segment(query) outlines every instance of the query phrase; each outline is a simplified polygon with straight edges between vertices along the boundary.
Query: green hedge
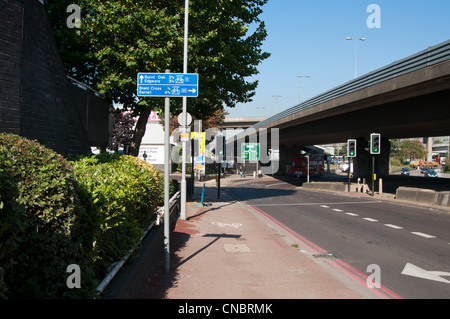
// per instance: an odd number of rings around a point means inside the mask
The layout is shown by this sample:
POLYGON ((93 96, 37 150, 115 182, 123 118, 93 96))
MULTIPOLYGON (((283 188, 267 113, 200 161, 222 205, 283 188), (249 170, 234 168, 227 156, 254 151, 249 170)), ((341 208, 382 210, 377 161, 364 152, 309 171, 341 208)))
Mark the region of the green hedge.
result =
POLYGON ((79 237, 80 227, 85 210, 80 200, 82 192, 71 170, 69 163, 60 155, 42 146, 36 142, 27 140, 15 135, 5 134, 0 134, 0 154, 2 158, 3 174, 7 174, 6 183, 2 182, 2 188, 1 197, 6 199, 8 208, 3 207, 0 217, 2 230, 9 229, 9 235, 6 234, 14 244, 1 246, 0 266, 5 268, 4 281, 8 287, 10 297, 32 298, 36 297, 49 298, 64 297, 67 290, 64 279, 67 277, 66 268, 69 264, 79 262, 80 246, 79 237), (10 225, 17 225, 11 230, 10 225), (11 201, 11 197, 15 198, 15 202, 11 201))
MULTIPOLYGON (((0 133, 0 297, 18 298, 89 298, 93 296, 97 285, 104 277, 113 262, 118 261, 137 241, 154 216, 157 206, 162 206, 164 184, 160 173, 149 164, 134 157, 114 155, 100 155, 69 162, 60 155, 34 141, 30 141, 15 135, 0 133), (78 264, 81 269, 82 289, 68 289, 65 281, 69 275, 66 271, 69 264, 78 264)), ((176 190, 176 185, 171 183, 170 188, 172 195, 176 190)))
POLYGON ((163 194, 161 190, 163 183, 159 172, 150 165, 140 159, 124 155, 114 155, 104 154, 93 157, 82 159, 73 163, 75 176, 91 195, 91 200, 97 213, 101 216, 100 232, 94 243, 94 247, 96 251, 96 272, 104 275, 110 268, 112 263, 121 259, 127 252, 141 237, 145 229, 155 216, 156 209, 163 201, 163 194))

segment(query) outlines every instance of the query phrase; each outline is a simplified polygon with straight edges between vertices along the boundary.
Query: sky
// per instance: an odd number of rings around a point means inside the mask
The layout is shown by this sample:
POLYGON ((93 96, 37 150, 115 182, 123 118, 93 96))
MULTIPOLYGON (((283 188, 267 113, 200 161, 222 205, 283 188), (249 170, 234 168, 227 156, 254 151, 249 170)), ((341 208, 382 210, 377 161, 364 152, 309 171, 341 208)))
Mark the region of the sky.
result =
POLYGON ((365 38, 365 41, 356 40, 357 76, 363 75, 432 46, 450 40, 450 0, 312 0, 269 0, 264 6, 260 19, 265 22, 268 35, 261 47, 272 55, 258 66, 259 74, 249 78, 250 81, 258 80, 259 84, 252 102, 239 104, 233 108, 226 108, 229 114, 226 118, 235 117, 268 117, 285 110, 337 86, 354 79, 355 75, 355 41, 346 38, 365 38), (371 3, 379 7, 379 20, 373 20, 375 11, 366 11, 371 3), (367 23, 368 17, 371 22, 379 22, 379 27, 369 28, 367 23), (299 75, 311 78, 298 78, 299 75))

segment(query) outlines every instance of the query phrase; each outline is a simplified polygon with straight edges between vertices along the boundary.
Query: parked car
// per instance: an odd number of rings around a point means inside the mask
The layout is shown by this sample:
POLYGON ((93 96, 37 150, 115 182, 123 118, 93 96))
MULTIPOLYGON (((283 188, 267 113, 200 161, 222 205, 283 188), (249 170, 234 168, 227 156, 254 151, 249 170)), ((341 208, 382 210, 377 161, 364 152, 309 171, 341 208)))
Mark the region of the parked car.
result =
POLYGON ((437 174, 436 171, 432 170, 431 170, 430 170, 425 173, 425 177, 430 177, 434 178, 439 176, 437 174))
POLYGON ((426 174, 429 170, 430 172, 430 169, 426 167, 422 167, 421 169, 421 173, 422 173, 426 174))
POLYGON ((404 167, 403 169, 402 167, 401 174, 402 175, 410 175, 410 171, 408 167, 404 167))

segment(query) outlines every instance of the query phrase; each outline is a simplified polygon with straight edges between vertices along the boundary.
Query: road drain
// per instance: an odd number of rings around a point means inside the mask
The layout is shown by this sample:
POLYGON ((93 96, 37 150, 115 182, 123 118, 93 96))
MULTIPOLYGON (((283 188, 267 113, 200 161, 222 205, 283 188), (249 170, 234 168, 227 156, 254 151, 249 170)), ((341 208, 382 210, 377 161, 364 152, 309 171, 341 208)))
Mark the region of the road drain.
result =
POLYGON ((313 254, 313 257, 323 259, 340 259, 340 258, 337 254, 333 253, 324 253, 320 254, 313 254))

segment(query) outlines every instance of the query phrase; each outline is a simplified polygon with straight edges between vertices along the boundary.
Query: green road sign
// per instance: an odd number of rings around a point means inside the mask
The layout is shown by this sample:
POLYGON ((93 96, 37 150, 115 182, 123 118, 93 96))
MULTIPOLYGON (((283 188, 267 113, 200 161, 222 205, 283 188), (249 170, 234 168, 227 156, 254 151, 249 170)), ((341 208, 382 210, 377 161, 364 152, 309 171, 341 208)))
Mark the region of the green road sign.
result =
POLYGON ((258 161, 260 158, 260 144, 258 143, 242 143, 241 146, 241 159, 245 161, 258 161))

